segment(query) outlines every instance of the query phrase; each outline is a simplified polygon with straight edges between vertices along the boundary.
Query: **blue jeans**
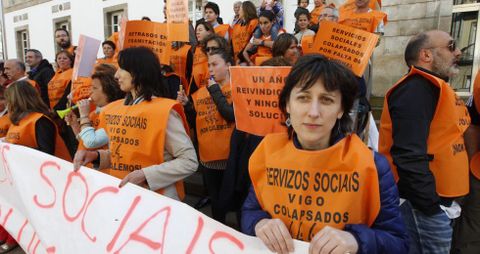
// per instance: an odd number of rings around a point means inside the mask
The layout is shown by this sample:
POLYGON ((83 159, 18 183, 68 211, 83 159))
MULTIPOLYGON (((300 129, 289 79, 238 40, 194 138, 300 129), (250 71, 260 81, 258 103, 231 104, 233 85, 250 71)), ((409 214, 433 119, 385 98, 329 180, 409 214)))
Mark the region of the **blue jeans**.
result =
POLYGON ((409 201, 405 201, 400 208, 403 217, 410 239, 410 254, 428 254, 432 253, 439 254, 449 254, 452 236, 451 221, 443 211, 431 216, 427 216, 418 210, 414 209, 409 201))

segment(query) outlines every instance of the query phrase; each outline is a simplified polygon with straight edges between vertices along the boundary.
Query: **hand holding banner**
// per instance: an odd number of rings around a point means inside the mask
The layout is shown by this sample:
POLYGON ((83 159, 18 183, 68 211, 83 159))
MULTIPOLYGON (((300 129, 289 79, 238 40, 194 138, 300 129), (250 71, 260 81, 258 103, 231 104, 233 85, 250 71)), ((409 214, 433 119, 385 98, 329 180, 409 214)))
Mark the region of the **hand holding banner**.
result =
POLYGON ((362 76, 378 40, 378 35, 332 22, 326 21, 321 21, 320 26, 322 32, 317 34, 313 47, 312 52, 321 54, 331 59, 338 60, 349 68, 358 76, 362 76))
POLYGON ((290 72, 291 67, 230 67, 230 74, 232 89, 232 97, 237 129, 254 135, 263 136, 270 133, 285 132, 286 128, 282 125, 283 117, 278 105, 278 98, 281 91, 283 89, 285 80, 290 72))

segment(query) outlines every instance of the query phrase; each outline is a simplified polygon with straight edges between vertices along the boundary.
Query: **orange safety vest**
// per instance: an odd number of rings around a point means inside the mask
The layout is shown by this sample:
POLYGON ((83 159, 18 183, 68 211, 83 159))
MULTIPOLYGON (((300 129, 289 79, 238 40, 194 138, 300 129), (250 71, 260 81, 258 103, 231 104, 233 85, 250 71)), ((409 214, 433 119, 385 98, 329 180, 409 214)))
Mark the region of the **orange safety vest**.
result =
POLYGON ((238 54, 245 48, 252 36, 258 24, 258 19, 251 19, 248 25, 235 24, 232 31, 232 41, 234 56, 235 61, 238 60, 238 54))
POLYGON ((175 50, 172 48, 170 56, 170 65, 176 74, 180 77, 181 83, 184 87, 184 89, 188 90, 187 72, 187 63, 188 55, 191 49, 191 45, 183 45, 183 46, 175 50))
POLYGON ((72 95, 72 103, 76 103, 80 100, 89 98, 91 93, 92 79, 89 77, 81 77, 79 76, 76 80, 72 81, 71 91, 72 95))
MULTIPOLYGON (((268 47, 264 46, 258 46, 257 51, 258 52, 254 55, 253 56, 254 62, 256 66, 260 66, 263 62, 273 57, 272 53, 272 49, 268 47)), ((272 38, 270 34, 270 36, 266 36, 262 35, 261 39, 264 41, 272 41, 272 38)))
POLYGON ((1 138, 5 137, 8 131, 11 124, 12 124, 9 117, 8 113, 0 117, 0 138, 1 138))
POLYGON ((215 33, 221 37, 224 37, 228 34, 226 33, 230 34, 231 26, 227 24, 220 24, 214 28, 215 33))
POLYGON ((429 167, 435 178, 436 186, 436 190, 439 196, 446 197, 457 197, 465 195, 469 192, 469 174, 468 157, 465 148, 463 134, 470 124, 470 118, 467 110, 463 102, 455 93, 448 83, 443 80, 432 75, 412 67, 409 73, 395 84, 387 93, 385 97, 380 126, 379 151, 387 157, 397 182, 399 179, 396 166, 393 161, 390 151, 393 144, 393 137, 392 124, 388 104, 388 99, 390 95, 398 86, 402 85, 404 80, 415 75, 419 75, 430 81, 431 84, 439 88, 440 92, 439 98, 434 117, 430 125, 430 130, 427 142, 427 153, 435 156, 429 163, 429 167))
POLYGON ((29 83, 40 93, 40 87, 36 81, 34 80, 32 80, 27 78, 26 81, 29 83))
POLYGON ((383 21, 385 26, 387 22, 387 15, 380 11, 373 10, 369 12, 363 13, 356 13, 354 9, 353 11, 351 11, 340 13, 339 21, 338 23, 358 29, 373 33, 375 32, 379 24, 383 21))
MULTIPOLYGON (((205 162, 215 161, 228 159, 230 148, 230 140, 235 124, 234 122, 227 122, 220 114, 209 92, 206 87, 201 88, 192 95, 193 102, 196 112, 196 129, 199 146, 200 161, 205 162)), ((229 103, 232 103, 231 94, 231 88, 230 83, 222 86, 221 90, 229 103)))
POLYGON ((109 64, 114 66, 118 69, 119 68, 118 64, 118 60, 114 57, 112 58, 98 58, 96 62, 96 65, 103 64, 109 64))
POLYGON ((302 51, 303 55, 315 53, 314 48, 315 35, 306 35, 302 37, 301 44, 302 51))
POLYGON ((262 209, 275 218, 281 219, 289 230, 292 237, 299 240, 310 241, 316 233, 326 226, 342 229, 348 224, 363 224, 371 226, 376 219, 380 209, 380 200, 378 175, 372 152, 356 135, 348 136, 329 148, 317 151, 298 150, 286 133, 267 134, 249 159, 249 172, 257 199, 262 209))
POLYGON ((69 83, 71 82, 73 69, 71 68, 65 71, 58 70, 55 74, 50 81, 48 85, 48 93, 50 104, 50 108, 54 108, 58 102, 62 97, 69 83))
POLYGON ((208 63, 208 59, 207 55, 203 52, 201 48, 197 46, 194 53, 193 60, 193 64, 191 81, 187 91, 188 95, 191 87, 192 80, 193 80, 198 88, 204 87, 208 84, 209 74, 208 63))
MULTIPOLYGON (((36 149, 38 146, 36 138, 35 129, 36 122, 43 116, 47 117, 55 126, 57 128, 54 122, 48 117, 43 114, 34 112, 36 113, 31 113, 22 119, 20 121, 18 125, 11 124, 6 135, 6 142, 14 144, 26 146, 31 148, 36 149)), ((57 129, 55 137, 55 150, 54 154, 55 156, 68 161, 71 161, 71 157, 66 146, 57 129)))
MULTIPOLYGON (((182 106, 173 100, 162 98, 152 98, 152 101, 144 101, 134 105, 124 105, 124 100, 118 100, 107 105, 100 114, 100 119, 98 128, 104 128, 109 138, 109 148, 111 155, 111 168, 103 172, 121 179, 128 175, 131 171, 143 169, 149 166, 162 164, 164 161, 165 142, 168 120, 171 110, 175 110, 181 117, 183 121, 185 129, 188 135, 188 128, 182 106)), ((178 181, 175 185, 180 199, 184 199, 183 181, 178 181)), ((159 193, 163 193, 163 190, 158 190, 159 193)))
POLYGON ((321 6, 317 7, 316 7, 312 10, 310 14, 311 16, 311 20, 310 25, 315 25, 319 23, 318 19, 322 11, 325 7, 326 6, 322 4, 321 6))

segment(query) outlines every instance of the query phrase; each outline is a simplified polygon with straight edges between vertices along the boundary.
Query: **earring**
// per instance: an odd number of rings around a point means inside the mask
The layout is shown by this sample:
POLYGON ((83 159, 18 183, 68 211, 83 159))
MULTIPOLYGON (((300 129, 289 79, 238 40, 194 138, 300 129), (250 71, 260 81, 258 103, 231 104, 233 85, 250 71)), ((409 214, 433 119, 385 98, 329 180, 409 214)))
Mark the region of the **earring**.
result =
POLYGON ((289 116, 288 115, 286 121, 285 119, 285 124, 287 127, 288 128, 292 127, 291 126, 291 121, 289 116))

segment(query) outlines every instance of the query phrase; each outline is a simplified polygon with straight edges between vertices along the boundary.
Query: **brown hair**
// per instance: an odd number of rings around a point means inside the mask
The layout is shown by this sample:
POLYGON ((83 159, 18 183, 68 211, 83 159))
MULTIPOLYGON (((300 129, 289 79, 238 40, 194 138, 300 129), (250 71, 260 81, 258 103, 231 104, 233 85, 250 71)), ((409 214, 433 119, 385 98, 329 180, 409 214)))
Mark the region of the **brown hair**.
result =
POLYGON ((67 51, 60 51, 56 53, 55 58, 55 64, 56 62, 58 67, 57 58, 60 54, 64 54, 69 58, 71 62, 71 66, 69 67, 73 68, 74 63, 75 59, 74 55, 71 54, 67 51))
POLYGON ((5 93, 5 97, 7 101, 9 116, 12 123, 16 125, 26 116, 30 113, 37 112, 49 116, 51 116, 48 106, 44 103, 39 94, 37 90, 29 83, 27 81, 21 80, 13 83, 6 89, 5 93))
POLYGON ((91 76, 91 79, 97 79, 99 80, 102 87, 103 94, 104 93, 107 97, 108 103, 121 99, 125 97, 125 92, 122 91, 119 86, 118 82, 114 77, 114 73, 116 72, 98 70, 100 68, 96 68, 96 72, 91 76))

